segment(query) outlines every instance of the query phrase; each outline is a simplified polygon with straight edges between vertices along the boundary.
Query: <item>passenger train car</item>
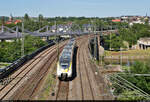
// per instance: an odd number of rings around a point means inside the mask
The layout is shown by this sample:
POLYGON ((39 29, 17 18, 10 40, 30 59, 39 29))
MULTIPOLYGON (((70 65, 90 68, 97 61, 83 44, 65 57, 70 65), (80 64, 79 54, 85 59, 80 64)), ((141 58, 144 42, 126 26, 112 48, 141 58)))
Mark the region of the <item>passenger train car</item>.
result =
POLYGON ((64 80, 72 77, 72 72, 73 74, 72 70, 73 72, 72 66, 72 62, 74 53, 74 49, 76 45, 75 40, 74 38, 70 40, 64 48, 61 54, 60 55, 59 60, 57 64, 57 75, 59 79, 64 80))

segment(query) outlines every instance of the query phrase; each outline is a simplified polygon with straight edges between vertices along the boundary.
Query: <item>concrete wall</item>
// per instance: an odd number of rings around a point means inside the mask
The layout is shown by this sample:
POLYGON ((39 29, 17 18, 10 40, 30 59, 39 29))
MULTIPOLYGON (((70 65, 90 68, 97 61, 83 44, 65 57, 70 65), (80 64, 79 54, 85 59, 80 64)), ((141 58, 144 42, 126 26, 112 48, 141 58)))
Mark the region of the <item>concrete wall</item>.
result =
POLYGON ((150 48, 150 38, 140 38, 142 39, 138 40, 138 44, 137 44, 139 47, 139 49, 144 50, 146 50, 150 48))

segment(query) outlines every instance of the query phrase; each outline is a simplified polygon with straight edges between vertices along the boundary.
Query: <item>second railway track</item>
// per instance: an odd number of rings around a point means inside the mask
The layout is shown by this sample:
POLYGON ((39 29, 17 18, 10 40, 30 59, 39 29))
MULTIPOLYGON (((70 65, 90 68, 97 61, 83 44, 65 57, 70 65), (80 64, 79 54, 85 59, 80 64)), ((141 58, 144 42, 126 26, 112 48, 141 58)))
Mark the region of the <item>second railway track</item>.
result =
MULTIPOLYGON (((56 53, 56 48, 57 46, 55 45, 47 49, 38 55, 33 59, 31 60, 23 66, 13 74, 9 77, 11 77, 14 79, 8 84, 0 87, 0 94, 1 94, 0 98, 1 100, 4 99, 9 99, 10 96, 13 95, 13 94, 21 84, 23 84, 24 81, 26 81, 27 81, 29 77, 32 77, 30 76, 34 73, 28 73, 32 71, 30 70, 35 70, 36 68, 36 70, 43 65, 42 64, 43 61, 43 63, 46 62, 46 61, 50 55, 54 53, 55 51, 56 53), (39 61, 41 64, 41 65, 39 65, 39 61), (23 82, 23 78, 24 80, 23 82)), ((65 44, 64 42, 61 46, 65 45, 65 44)))
POLYGON ((24 66, 23 66, 19 69, 15 71, 12 75, 8 76, 9 78, 14 79, 12 80, 7 84, 5 85, 1 85, 0 87, 0 91, 4 89, 8 84, 10 84, 10 82, 16 79, 17 78, 22 78, 17 76, 22 73, 27 67, 31 66, 31 64, 35 63, 35 61, 39 60, 40 56, 42 58, 44 56, 49 52, 50 49, 50 52, 52 48, 53 50, 54 46, 52 46, 52 47, 47 49, 41 53, 31 60, 24 64, 24 66))
MULTIPOLYGON (((39 68, 37 72, 37 73, 34 74, 32 78, 31 76, 31 79, 23 86, 26 86, 22 89, 19 90, 21 91, 18 91, 18 94, 16 96, 15 95, 13 99, 31 99, 31 98, 33 94, 36 90, 36 86, 37 87, 39 83, 45 75, 48 70, 50 67, 50 66, 57 57, 57 53, 53 52, 49 57, 46 62, 46 63, 42 65, 43 66, 39 68)), ((62 46, 60 49, 61 52, 62 48, 62 46)))

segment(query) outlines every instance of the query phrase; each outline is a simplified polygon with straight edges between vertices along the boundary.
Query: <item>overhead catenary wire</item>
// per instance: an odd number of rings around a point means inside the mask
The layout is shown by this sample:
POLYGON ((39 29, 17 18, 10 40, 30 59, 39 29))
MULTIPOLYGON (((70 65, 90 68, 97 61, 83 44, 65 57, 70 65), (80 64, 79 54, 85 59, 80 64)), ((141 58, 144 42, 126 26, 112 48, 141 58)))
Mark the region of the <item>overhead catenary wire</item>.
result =
POLYGON ((117 76, 128 83, 131 84, 131 85, 139 90, 150 97, 150 95, 142 90, 136 86, 134 85, 130 82, 118 75, 115 76, 117 76))
POLYGON ((143 74, 131 73, 116 73, 117 75, 121 75, 134 76, 139 76, 150 77, 150 74, 143 74))
MULTIPOLYGON (((148 98, 144 96, 148 96, 142 93, 138 90, 134 88, 126 83, 123 83, 122 86, 124 85, 126 85, 126 88, 126 89, 130 90, 130 88, 133 90, 137 91, 137 93, 141 95, 146 98, 148 98), (127 88, 127 87, 128 87, 129 88, 127 88)), ((123 82, 118 79, 114 77, 112 78, 117 79, 115 80, 121 83, 121 82, 123 82)), ((112 76, 111 75, 111 77, 112 77, 112 76)), ((121 85, 120 84, 120 86, 121 86, 121 85)), ((125 87, 125 86, 124 86, 124 87, 125 87)))
POLYGON ((124 84, 121 85, 126 85, 130 88, 134 90, 138 90, 136 91, 138 92, 144 96, 145 98, 149 97, 150 97, 150 95, 139 88, 134 85, 123 78, 118 75, 115 75, 120 77, 120 80, 117 78, 111 75, 107 75, 110 77, 111 77, 117 81, 124 84), (125 81, 126 82, 121 81, 121 79, 125 81), (146 96, 147 96, 148 97, 146 97, 146 96))

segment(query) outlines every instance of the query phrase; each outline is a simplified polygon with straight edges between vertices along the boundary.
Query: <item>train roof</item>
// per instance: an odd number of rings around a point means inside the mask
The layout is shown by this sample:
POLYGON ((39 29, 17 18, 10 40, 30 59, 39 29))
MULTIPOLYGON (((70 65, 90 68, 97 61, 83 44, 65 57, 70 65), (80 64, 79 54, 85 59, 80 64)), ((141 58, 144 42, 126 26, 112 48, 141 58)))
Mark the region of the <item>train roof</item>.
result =
POLYGON ((64 49, 69 49, 67 50, 71 49, 72 51, 72 46, 65 46, 64 49))
POLYGON ((67 45, 73 45, 74 41, 69 41, 67 45))
POLYGON ((61 64, 62 63, 69 63, 71 59, 72 49, 74 41, 74 39, 71 39, 68 43, 64 48, 61 55, 59 60, 61 64))
POLYGON ((71 41, 69 42, 74 42, 76 40, 73 38, 69 40, 71 41))
POLYGON ((70 39, 73 41, 76 39, 74 38, 70 39))
POLYGON ((69 63, 71 59, 71 52, 66 50, 65 49, 62 53, 62 55, 61 55, 59 60, 61 64, 62 63, 69 63))

